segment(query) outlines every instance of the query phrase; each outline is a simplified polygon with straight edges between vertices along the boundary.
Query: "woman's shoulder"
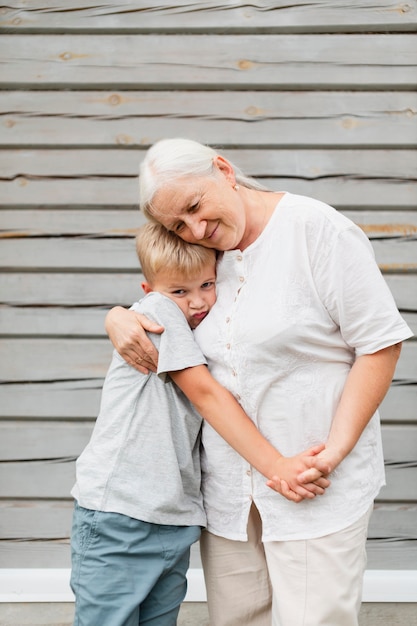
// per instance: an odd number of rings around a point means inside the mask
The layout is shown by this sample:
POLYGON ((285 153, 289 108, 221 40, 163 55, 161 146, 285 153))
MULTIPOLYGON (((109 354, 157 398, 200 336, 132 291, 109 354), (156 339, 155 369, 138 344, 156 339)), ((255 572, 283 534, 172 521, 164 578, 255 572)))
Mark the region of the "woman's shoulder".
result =
POLYGON ((332 206, 321 200, 298 194, 286 193, 278 206, 282 209, 282 213, 288 220, 296 220, 298 223, 303 222, 314 227, 314 231, 319 227, 326 226, 335 232, 339 232, 351 228, 356 228, 355 224, 332 206))

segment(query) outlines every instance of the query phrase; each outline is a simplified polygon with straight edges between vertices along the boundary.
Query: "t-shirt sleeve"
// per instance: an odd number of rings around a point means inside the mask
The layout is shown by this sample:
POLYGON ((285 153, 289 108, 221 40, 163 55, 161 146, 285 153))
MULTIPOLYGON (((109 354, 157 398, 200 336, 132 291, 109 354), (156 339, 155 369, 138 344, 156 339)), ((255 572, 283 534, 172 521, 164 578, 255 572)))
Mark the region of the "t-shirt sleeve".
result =
POLYGON ((328 249, 328 256, 322 266, 319 279, 320 288, 324 304, 335 322, 339 325, 343 337, 347 344, 355 349, 357 355, 370 354, 411 337, 413 333, 400 315, 393 297, 383 277, 375 260, 373 249, 369 240, 359 227, 354 225, 341 230, 334 238, 333 244, 328 249))
POLYGON ((173 301, 159 293, 154 292, 141 301, 140 312, 164 327, 164 332, 160 335, 148 332, 148 335, 159 352, 157 373, 164 381, 170 371, 177 371, 207 363, 205 358, 194 338, 193 333, 184 315, 178 306, 173 301))

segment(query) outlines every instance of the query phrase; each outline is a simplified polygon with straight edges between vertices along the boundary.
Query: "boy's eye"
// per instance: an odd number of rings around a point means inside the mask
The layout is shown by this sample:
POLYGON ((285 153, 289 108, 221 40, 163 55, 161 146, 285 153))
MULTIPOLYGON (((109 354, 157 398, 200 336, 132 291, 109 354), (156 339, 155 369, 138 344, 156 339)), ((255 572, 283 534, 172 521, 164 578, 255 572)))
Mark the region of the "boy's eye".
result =
POLYGON ((201 285, 201 288, 206 289, 212 288, 215 284, 214 281, 207 281, 201 285))
POLYGON ((172 292, 174 296, 175 295, 182 295, 186 292, 185 291, 184 289, 177 289, 172 292))

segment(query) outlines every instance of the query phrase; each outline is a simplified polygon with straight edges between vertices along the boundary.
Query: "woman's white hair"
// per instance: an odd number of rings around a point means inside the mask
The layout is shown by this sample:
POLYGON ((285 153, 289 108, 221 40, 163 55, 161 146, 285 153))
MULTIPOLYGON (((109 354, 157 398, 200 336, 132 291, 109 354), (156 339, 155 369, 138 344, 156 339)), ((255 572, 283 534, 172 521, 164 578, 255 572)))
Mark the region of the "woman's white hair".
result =
MULTIPOLYGON (((155 220, 156 216, 152 206, 152 201, 157 191, 175 179, 192 176, 199 177, 215 177, 218 172, 214 165, 214 159, 219 153, 212 148, 192 140, 180 138, 173 138, 159 141, 149 148, 139 170, 139 204, 140 208, 148 218, 155 220)), ((237 184, 252 189, 270 191, 265 187, 252 178, 243 174, 240 169, 228 160, 234 171, 237 184)))

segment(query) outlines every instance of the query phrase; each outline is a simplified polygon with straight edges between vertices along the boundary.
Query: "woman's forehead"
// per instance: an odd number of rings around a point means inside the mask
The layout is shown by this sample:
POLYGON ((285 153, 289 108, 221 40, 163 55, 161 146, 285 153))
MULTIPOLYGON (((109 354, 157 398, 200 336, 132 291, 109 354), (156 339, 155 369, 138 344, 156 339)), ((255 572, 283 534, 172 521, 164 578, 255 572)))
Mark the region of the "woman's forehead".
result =
POLYGON ((166 184, 156 192, 152 202, 154 213, 161 216, 174 217, 178 217, 194 200, 200 186, 195 179, 193 180, 188 178, 174 181, 166 184))

